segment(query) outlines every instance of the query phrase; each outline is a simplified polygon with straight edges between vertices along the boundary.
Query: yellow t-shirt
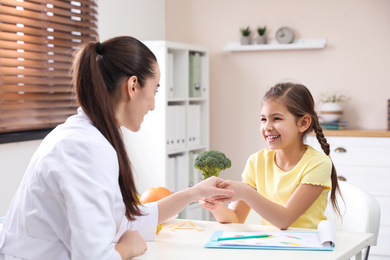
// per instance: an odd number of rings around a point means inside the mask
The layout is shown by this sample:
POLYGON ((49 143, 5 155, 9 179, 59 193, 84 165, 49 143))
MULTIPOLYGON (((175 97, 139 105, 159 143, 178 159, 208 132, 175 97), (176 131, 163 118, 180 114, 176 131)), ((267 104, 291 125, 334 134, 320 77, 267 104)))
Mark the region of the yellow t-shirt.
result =
MULTIPOLYGON (((317 151, 310 146, 306 146, 306 151, 296 166, 290 171, 286 172, 282 170, 276 165, 274 160, 276 151, 268 149, 262 150, 250 156, 248 160, 242 176, 243 181, 256 189, 264 197, 274 202, 284 206, 295 190, 300 184, 311 184, 324 186, 325 188, 321 194, 310 207, 307 211, 302 214, 291 226, 303 228, 317 228, 319 222, 326 219, 324 212, 327 205, 327 199, 328 193, 331 188, 331 176, 332 164, 330 159, 325 155, 317 151)), ((266 220, 262 218, 262 224, 267 225, 272 225, 266 220)))

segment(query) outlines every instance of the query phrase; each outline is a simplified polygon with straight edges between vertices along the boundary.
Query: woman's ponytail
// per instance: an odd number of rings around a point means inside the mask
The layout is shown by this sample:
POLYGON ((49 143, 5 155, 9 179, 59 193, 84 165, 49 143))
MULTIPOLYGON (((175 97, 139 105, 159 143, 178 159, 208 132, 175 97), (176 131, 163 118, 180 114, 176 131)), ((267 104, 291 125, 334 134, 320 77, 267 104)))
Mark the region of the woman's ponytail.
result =
POLYGON ((119 184, 126 209, 126 215, 129 220, 134 220, 136 216, 143 215, 138 207, 139 201, 129 159, 125 147, 120 130, 120 126, 115 117, 116 104, 119 99, 121 85, 128 78, 135 75, 139 78, 140 85, 149 76, 153 76, 153 62, 157 61, 153 54, 147 47, 137 40, 131 37, 117 37, 102 43, 88 43, 82 46, 75 58, 73 70, 74 76, 74 83, 77 101, 95 126, 111 144, 117 153, 119 165, 119 184))

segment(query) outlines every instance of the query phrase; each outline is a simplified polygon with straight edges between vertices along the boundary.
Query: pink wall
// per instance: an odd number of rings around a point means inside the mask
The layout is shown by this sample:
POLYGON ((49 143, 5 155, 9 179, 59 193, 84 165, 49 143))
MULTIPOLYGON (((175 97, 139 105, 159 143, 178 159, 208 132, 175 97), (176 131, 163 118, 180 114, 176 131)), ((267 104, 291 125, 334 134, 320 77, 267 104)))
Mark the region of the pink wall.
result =
POLYGON ((350 97, 343 119, 347 121, 351 128, 376 129, 385 129, 387 125, 387 100, 390 96, 390 1, 386 0, 315 0, 239 0, 165 0, 166 40, 184 42, 206 46, 210 51, 211 117, 211 147, 225 152, 233 161, 233 167, 225 173, 226 178, 239 179, 247 158, 252 153, 264 147, 264 143, 259 136, 259 114, 261 98, 267 89, 279 81, 289 79, 303 83, 310 89, 316 100, 324 90, 338 91, 350 97), (328 43, 325 49, 315 50, 269 51, 230 53, 222 50, 226 42, 239 40, 239 28, 249 25, 253 29, 267 24, 267 36, 273 39, 277 28, 287 25, 295 31, 297 38, 327 38, 328 43))

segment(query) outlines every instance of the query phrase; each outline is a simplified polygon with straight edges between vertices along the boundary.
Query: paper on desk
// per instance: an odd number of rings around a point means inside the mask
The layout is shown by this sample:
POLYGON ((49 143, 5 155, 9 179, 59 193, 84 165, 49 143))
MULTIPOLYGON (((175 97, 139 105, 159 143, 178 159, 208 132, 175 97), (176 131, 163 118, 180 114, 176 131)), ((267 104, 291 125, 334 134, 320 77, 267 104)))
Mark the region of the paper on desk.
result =
POLYGON ((324 220, 319 223, 318 227, 317 227, 320 240, 322 244, 322 245, 326 245, 327 242, 330 246, 334 247, 335 245, 335 226, 333 222, 326 220, 324 220))
POLYGON ((263 249, 294 250, 319 250, 332 251, 334 243, 334 226, 332 222, 320 224, 318 232, 314 232, 282 231, 215 231, 209 241, 205 246, 207 248, 240 248, 263 249), (217 242, 215 241, 210 241, 214 238, 223 237, 248 236, 257 235, 269 235, 268 237, 247 239, 227 240, 217 242), (324 234, 319 235, 320 232, 324 234))

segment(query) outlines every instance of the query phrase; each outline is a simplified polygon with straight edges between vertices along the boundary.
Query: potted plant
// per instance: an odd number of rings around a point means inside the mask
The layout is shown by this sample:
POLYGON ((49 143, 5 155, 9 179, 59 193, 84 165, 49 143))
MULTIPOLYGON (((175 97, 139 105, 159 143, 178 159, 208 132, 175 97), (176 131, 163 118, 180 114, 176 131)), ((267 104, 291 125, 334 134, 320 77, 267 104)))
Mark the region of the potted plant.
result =
POLYGON ((343 102, 346 101, 346 97, 344 95, 340 95, 333 93, 322 93, 320 99, 321 106, 320 109, 320 114, 321 118, 326 122, 323 123, 335 123, 339 122, 342 116, 343 112, 343 102))
POLYGON ((241 40, 241 44, 244 45, 249 45, 251 43, 250 38, 251 30, 249 26, 245 28, 241 28, 240 30, 242 35, 241 40))
POLYGON ((257 27, 259 28, 257 30, 258 34, 256 38, 256 43, 259 44, 265 44, 267 43, 267 39, 265 34, 266 30, 266 26, 262 27, 257 27))

